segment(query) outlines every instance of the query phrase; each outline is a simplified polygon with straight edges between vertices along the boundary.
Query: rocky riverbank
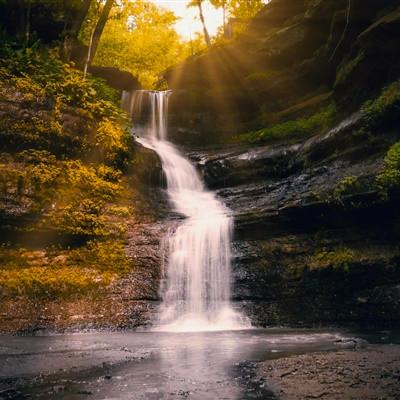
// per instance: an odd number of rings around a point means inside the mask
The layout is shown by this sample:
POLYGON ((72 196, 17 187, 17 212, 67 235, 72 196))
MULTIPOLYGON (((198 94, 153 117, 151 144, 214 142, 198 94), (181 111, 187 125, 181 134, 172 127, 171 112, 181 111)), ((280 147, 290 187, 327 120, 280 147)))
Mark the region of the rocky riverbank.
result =
POLYGON ((400 356, 400 345, 367 345, 365 348, 324 353, 314 353, 281 358, 274 360, 269 360, 263 363, 259 375, 279 399, 288 400, 322 399, 326 400, 347 399, 363 399, 367 400, 380 399, 396 399, 400 397, 400 366, 399 362, 400 356))

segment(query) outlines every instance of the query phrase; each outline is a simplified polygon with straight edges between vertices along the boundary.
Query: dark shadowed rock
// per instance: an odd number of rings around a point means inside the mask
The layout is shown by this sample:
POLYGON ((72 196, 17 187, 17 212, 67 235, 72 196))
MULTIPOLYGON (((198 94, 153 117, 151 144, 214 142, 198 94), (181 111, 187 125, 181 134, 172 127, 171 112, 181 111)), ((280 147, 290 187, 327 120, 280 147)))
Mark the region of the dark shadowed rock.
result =
POLYGON ((113 67, 95 66, 91 66, 88 71, 93 75, 106 81, 108 85, 118 90, 124 91, 130 91, 140 89, 140 84, 137 78, 133 76, 130 72, 120 70, 120 69, 113 67))

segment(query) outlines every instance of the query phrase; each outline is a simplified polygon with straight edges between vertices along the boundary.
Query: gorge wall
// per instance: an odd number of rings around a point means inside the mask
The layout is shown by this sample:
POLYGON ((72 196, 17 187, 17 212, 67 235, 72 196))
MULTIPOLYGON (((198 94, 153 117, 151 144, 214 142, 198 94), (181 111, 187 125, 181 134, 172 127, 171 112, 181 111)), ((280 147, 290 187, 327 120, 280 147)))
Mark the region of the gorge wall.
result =
POLYGON ((206 181, 234 212, 236 224, 235 247, 235 301, 249 313, 255 324, 268 325, 363 324, 381 326, 400 325, 399 179, 399 153, 399 89, 400 63, 399 57, 400 9, 398 1, 296 1, 272 0, 254 19, 245 33, 236 41, 218 46, 167 72, 165 76, 174 94, 171 98, 170 136, 185 146, 201 170, 206 181))

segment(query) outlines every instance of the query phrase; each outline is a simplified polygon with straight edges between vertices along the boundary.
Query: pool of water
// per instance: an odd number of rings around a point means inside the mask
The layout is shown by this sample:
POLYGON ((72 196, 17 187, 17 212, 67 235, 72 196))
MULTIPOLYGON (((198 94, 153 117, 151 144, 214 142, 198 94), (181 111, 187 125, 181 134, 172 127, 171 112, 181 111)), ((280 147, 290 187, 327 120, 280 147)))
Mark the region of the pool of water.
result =
POLYGON ((257 362, 299 353, 337 350, 354 344, 351 337, 340 332, 311 330, 264 330, 191 333, 135 332, 129 333, 94 333, 29 337, 0 336, 0 393, 8 393, 9 398, 22 399, 27 398, 72 400, 86 398, 97 400, 168 399, 273 399, 274 397, 263 380, 256 376, 257 362))

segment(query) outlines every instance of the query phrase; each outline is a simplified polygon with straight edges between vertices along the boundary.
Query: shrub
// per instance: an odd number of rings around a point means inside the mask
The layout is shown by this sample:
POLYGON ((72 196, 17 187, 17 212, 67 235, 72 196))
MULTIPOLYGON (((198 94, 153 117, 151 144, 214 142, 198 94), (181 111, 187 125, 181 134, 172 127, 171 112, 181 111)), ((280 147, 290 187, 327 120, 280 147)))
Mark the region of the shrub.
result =
POLYGON ((85 199, 78 203, 73 203, 68 205, 62 209, 62 217, 61 221, 58 221, 58 229, 60 229, 64 232, 74 235, 91 236, 102 236, 107 235, 110 233, 104 217, 102 213, 104 205, 101 202, 85 199))
POLYGON ((116 170, 113 174, 111 168, 99 166, 96 170, 96 166, 88 166, 77 160, 63 162, 63 169, 62 182, 67 191, 72 187, 74 191, 81 194, 81 197, 85 197, 107 201, 115 200, 115 198, 121 194, 122 188, 119 178, 116 182, 115 179, 120 175, 116 170), (113 181, 109 181, 110 175, 113 179, 113 181))
POLYGON ((125 152, 128 150, 126 141, 127 133, 122 129, 120 125, 109 119, 103 119, 100 123, 97 129, 95 140, 95 145, 106 160, 113 160, 118 152, 125 152))

